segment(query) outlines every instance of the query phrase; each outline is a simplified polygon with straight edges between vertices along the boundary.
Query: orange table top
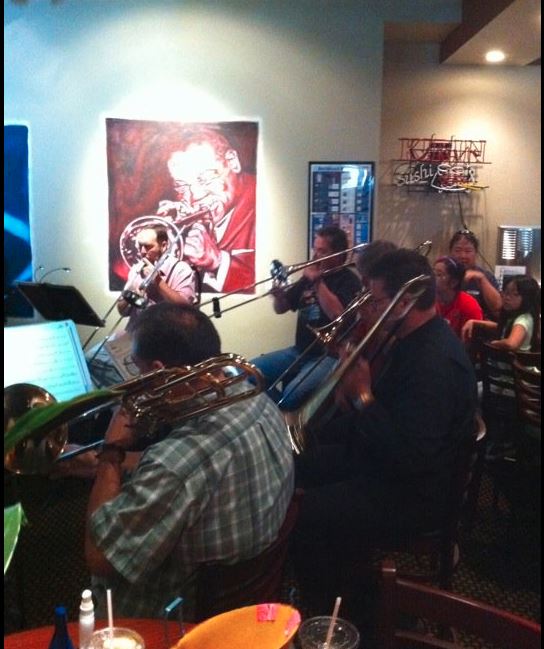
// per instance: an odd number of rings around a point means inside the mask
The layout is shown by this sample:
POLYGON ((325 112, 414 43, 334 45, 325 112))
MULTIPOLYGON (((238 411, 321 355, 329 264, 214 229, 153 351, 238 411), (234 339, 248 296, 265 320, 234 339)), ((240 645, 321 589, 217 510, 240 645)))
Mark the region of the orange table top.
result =
MULTIPOLYGON (((177 643, 181 636, 179 624, 173 621, 168 622, 169 641, 165 636, 165 622, 161 619, 120 618, 115 620, 115 625, 132 629, 140 634, 145 641, 146 649, 168 649, 177 643)), ((4 636, 4 649, 43 649, 47 648, 54 632, 54 626, 52 625, 23 631, 4 636)), ((68 622, 68 629, 70 637, 75 647, 79 647, 78 622, 68 622)), ((99 629, 108 625, 106 620, 98 619, 94 628, 99 629)), ((186 632, 196 625, 186 623, 184 627, 186 632)))

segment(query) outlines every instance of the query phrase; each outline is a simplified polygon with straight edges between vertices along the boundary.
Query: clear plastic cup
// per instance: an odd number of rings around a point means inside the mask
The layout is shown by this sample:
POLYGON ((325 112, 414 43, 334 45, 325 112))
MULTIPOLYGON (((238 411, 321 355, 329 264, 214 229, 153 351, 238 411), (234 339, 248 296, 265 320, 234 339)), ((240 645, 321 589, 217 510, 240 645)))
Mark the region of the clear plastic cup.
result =
POLYGON ((93 632, 87 649, 145 649, 145 644, 143 638, 136 632, 130 629, 121 627, 113 627, 111 636, 109 628, 101 629, 93 632))
POLYGON ((327 636, 332 616, 318 616, 303 621, 298 632, 298 639, 302 649, 358 649, 360 638, 357 628, 351 623, 341 618, 336 618, 330 642, 326 645, 327 636))

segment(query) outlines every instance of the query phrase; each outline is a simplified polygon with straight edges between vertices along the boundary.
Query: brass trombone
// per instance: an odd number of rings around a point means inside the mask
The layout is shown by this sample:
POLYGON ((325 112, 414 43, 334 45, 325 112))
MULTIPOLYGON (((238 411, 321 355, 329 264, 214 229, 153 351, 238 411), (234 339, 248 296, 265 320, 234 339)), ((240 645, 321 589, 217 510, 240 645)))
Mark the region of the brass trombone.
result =
POLYGON ((44 418, 43 423, 31 425, 28 418, 32 416, 32 408, 55 405, 55 399, 45 389, 29 384, 15 384, 4 389, 4 467, 14 473, 47 475, 55 462, 69 459, 103 444, 101 440, 68 453, 64 452, 68 436, 67 423, 120 403, 132 417, 137 434, 153 439, 164 425, 185 420, 254 396, 263 390, 264 380, 259 370, 242 357, 234 354, 223 354, 192 366, 159 369, 104 390, 71 400, 58 413, 52 406, 49 418, 44 418), (243 381, 251 377, 255 383, 241 389, 228 392, 228 388, 243 381), (32 427, 33 435, 23 435, 27 427, 32 427))
MULTIPOLYGON (((358 323, 352 318, 371 296, 370 291, 364 290, 360 294, 355 297, 348 305, 344 311, 332 321, 320 328, 314 328, 307 325, 310 330, 315 334, 315 339, 304 349, 296 360, 269 386, 268 390, 275 388, 285 377, 289 375, 296 366, 299 365, 301 360, 308 355, 313 348, 319 343, 327 348, 342 341, 358 323)), ((297 377, 296 381, 290 385, 290 391, 293 390, 313 372, 318 364, 326 357, 326 351, 320 360, 305 373, 297 377)), ((424 256, 428 256, 432 248, 432 240, 427 240, 420 243, 414 250, 424 256)), ((278 404, 281 405, 286 395, 279 400, 278 404)))
MULTIPOLYGON (((339 314, 335 319, 323 326, 318 328, 307 326, 315 335, 314 339, 301 353, 271 384, 266 390, 269 391, 276 387, 285 377, 289 375, 296 366, 300 364, 301 360, 308 355, 313 348, 319 343, 328 348, 339 343, 350 333, 352 329, 357 323, 355 316, 357 312, 368 300, 371 296, 370 291, 363 291, 359 295, 355 296, 342 313, 339 314)), ((327 352, 324 352, 316 364, 305 372, 298 376, 294 383, 290 385, 289 393, 301 384, 315 369, 319 363, 325 359, 327 352)), ((284 394, 278 402, 278 406, 282 404, 287 394, 284 394)))
POLYGON ((336 267, 324 270, 322 274, 323 277, 327 276, 349 266, 355 266, 355 260, 352 258, 355 251, 364 247, 368 243, 361 243, 350 248, 315 259, 287 266, 283 265, 279 260, 272 260, 270 268, 270 276, 264 279, 236 290, 211 299, 205 302, 201 303, 200 308, 211 304, 213 307, 212 317, 220 318, 225 313, 229 311, 262 298, 272 293, 272 289, 286 284, 290 275, 301 271, 310 266, 319 264, 342 255, 352 254, 351 258, 344 263, 336 267), (259 285, 272 280, 272 288, 264 293, 222 310, 218 301, 233 295, 243 293, 252 289, 259 285))
POLYGON ((307 441, 307 430, 311 426, 318 411, 324 402, 331 394, 345 374, 376 339, 393 310, 405 295, 409 294, 410 298, 404 310, 399 317, 399 322, 408 314, 427 287, 428 282, 433 281, 429 275, 420 275, 409 280, 401 287, 384 312, 361 341, 355 345, 348 356, 298 410, 288 414, 288 432, 294 453, 301 454, 305 449, 307 441))

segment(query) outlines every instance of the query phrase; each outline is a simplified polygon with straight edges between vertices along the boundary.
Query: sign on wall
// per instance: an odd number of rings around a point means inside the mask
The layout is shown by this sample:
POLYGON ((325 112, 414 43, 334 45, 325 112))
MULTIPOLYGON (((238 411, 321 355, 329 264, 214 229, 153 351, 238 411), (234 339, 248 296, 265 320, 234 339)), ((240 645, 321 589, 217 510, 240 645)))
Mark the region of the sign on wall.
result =
POLYGON ((482 165, 491 163, 485 161, 486 140, 448 139, 437 139, 432 136, 428 138, 399 138, 401 145, 400 157, 395 161, 393 173, 393 181, 395 185, 411 190, 424 191, 451 192, 468 191, 487 188, 478 183, 477 176, 478 168, 482 165))
POLYGON ((109 195, 109 290, 121 290, 126 282, 130 267, 137 263, 139 256, 135 238, 139 231, 154 224, 166 226, 171 241, 175 241, 175 254, 199 270, 203 292, 254 292, 255 272, 256 182, 257 122, 181 123, 107 118, 106 122, 109 195))
POLYGON ((330 225, 338 226, 347 233, 349 247, 370 241, 372 232, 372 219, 374 178, 374 164, 370 162, 309 162, 309 256, 311 256, 313 243, 316 231, 322 227, 330 225))

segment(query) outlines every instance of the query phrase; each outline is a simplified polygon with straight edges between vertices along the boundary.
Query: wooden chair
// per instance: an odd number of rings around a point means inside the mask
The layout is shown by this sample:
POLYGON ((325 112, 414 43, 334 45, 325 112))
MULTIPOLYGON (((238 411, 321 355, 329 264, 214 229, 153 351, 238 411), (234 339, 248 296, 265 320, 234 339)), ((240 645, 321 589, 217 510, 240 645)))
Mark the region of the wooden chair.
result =
POLYGON ((511 352, 493 347, 488 342, 483 342, 480 347, 480 353, 482 388, 482 415, 486 423, 490 441, 498 441, 511 435, 512 428, 517 427, 517 408, 516 404, 512 363, 513 358, 511 352))
POLYGON ((477 415, 473 435, 460 449, 454 471, 448 501, 447 510, 442 527, 426 533, 406 531, 397 538, 382 540, 376 544, 376 551, 389 553, 396 552, 407 553, 429 566, 429 570, 407 573, 411 578, 438 584, 442 588, 451 588, 453 576, 459 557, 459 532, 463 523, 470 529, 474 519, 483 467, 486 433, 485 423, 481 417, 477 415))
POLYGON ((541 519, 541 372, 535 367, 525 367, 517 359, 512 362, 514 377, 514 383, 520 424, 516 440, 516 462, 509 467, 510 471, 502 476, 502 482, 497 484, 499 490, 504 494, 510 505, 510 521, 508 531, 508 544, 512 545, 514 532, 524 527, 520 524, 523 518, 539 534, 541 519))
POLYGON ((529 351, 515 351, 511 353, 515 359, 522 365, 526 367, 535 367, 541 370, 541 352, 539 351, 527 352, 529 351))
POLYGON ((280 598, 283 573, 286 560, 290 535, 297 520, 302 492, 296 491, 287 511, 286 516, 275 541, 259 555, 246 561, 231 565, 221 564, 205 564, 198 569, 196 579, 196 600, 195 621, 200 621, 229 610, 258 603, 269 602, 278 602, 280 598))
POLYGON ((541 625, 509 612, 463 596, 407 580, 398 577, 393 562, 387 561, 382 564, 380 587, 380 595, 377 630, 378 641, 377 645, 383 649, 394 649, 402 647, 434 647, 442 649, 460 649, 462 645, 456 642, 456 630, 475 635, 487 642, 506 649, 539 649, 541 645, 541 625), (428 624, 438 625, 439 631, 445 628, 454 629, 453 640, 444 639, 442 632, 432 636, 427 628, 423 631, 418 628, 407 630, 400 628, 398 621, 398 615, 411 616, 428 624))
MULTIPOLYGON (((517 423, 517 413, 513 362, 517 361, 520 366, 541 368, 541 352, 515 351, 513 352, 495 348, 487 342, 481 342, 479 356, 481 362, 482 382, 482 412, 489 429, 495 420, 500 420, 508 426, 514 421, 514 427, 517 423)), ((493 436, 493 430, 489 430, 491 439, 493 436)))
POLYGON ((508 447, 503 453, 489 453, 486 470, 493 482, 493 499, 496 506, 501 493, 509 503, 513 518, 509 531, 509 535, 517 526, 515 519, 518 513, 522 512, 523 501, 527 500, 528 504, 536 503, 534 494, 540 480, 540 466, 536 465, 535 458, 540 456, 540 434, 535 435, 535 428, 540 429, 540 391, 541 375, 538 369, 540 362, 540 352, 507 352, 503 350, 497 350, 484 343, 482 351, 483 386, 482 403, 482 413, 487 425, 491 442, 508 442, 508 447))
POLYGON ((541 372, 538 366, 528 366, 523 364, 516 358, 512 364, 514 375, 514 384, 519 416, 524 423, 530 426, 532 425, 540 428, 541 424, 541 372))

